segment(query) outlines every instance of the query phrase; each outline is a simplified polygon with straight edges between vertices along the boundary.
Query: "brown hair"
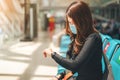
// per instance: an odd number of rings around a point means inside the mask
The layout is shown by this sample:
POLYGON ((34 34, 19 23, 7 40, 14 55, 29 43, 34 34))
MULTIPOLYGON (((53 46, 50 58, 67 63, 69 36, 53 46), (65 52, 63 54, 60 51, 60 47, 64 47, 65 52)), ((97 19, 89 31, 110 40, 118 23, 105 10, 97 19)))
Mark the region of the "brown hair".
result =
POLYGON ((73 47, 73 51, 78 54, 80 51, 85 41, 89 34, 90 35, 91 33, 98 32, 94 29, 93 24, 93 22, 91 13, 90 9, 86 3, 82 1, 76 1, 72 3, 68 6, 68 7, 66 11, 66 32, 72 37, 70 38, 74 38, 74 35, 71 31, 69 27, 69 23, 67 17, 68 15, 71 19, 72 18, 73 21, 76 27, 77 31, 77 32, 74 43, 73 47))

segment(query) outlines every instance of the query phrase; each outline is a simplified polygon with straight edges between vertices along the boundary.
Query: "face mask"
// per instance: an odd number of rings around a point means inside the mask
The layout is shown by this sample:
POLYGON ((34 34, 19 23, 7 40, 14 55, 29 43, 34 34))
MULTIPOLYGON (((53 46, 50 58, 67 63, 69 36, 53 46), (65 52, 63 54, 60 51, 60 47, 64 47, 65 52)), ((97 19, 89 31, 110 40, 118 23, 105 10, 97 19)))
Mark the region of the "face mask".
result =
POLYGON ((70 23, 69 27, 70 25, 70 30, 71 30, 73 34, 77 34, 77 31, 75 25, 71 25, 70 23))

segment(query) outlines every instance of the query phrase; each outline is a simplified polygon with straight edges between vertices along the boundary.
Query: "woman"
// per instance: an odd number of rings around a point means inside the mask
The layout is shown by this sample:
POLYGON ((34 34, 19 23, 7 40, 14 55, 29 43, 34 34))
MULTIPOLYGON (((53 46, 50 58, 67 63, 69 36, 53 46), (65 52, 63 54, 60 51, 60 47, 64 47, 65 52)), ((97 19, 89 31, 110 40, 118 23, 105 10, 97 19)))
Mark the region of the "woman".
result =
POLYGON ((48 55, 52 57, 58 64, 64 67, 69 70, 73 73, 77 72, 78 74, 76 80, 102 80, 102 66, 101 62, 102 54, 102 41, 100 36, 97 30, 94 28, 91 14, 90 10, 88 6, 85 2, 80 1, 76 1, 72 3, 71 3, 66 12, 66 33, 70 35, 71 37, 72 42, 68 52, 67 53, 69 56, 69 58, 64 58, 62 57, 51 49, 45 49, 44 52, 44 56, 46 56, 47 58, 48 55))

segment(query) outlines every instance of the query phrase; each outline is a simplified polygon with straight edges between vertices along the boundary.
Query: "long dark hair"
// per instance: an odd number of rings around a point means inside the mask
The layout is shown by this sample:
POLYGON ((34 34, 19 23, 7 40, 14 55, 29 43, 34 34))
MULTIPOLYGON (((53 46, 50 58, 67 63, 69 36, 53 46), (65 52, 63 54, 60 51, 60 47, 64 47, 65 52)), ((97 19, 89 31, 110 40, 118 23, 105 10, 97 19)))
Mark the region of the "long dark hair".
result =
POLYGON ((97 32, 97 30, 95 30, 93 26, 93 22, 91 13, 90 9, 86 3, 82 1, 76 1, 72 3, 68 6, 68 7, 66 11, 66 30, 67 34, 69 34, 73 40, 74 37, 74 42, 73 49, 74 53, 78 54, 80 51, 87 37, 92 33, 97 32), (72 18, 73 21, 75 25, 77 30, 77 34, 75 35, 72 33, 69 27, 69 23, 67 17, 68 15, 71 19, 72 18))

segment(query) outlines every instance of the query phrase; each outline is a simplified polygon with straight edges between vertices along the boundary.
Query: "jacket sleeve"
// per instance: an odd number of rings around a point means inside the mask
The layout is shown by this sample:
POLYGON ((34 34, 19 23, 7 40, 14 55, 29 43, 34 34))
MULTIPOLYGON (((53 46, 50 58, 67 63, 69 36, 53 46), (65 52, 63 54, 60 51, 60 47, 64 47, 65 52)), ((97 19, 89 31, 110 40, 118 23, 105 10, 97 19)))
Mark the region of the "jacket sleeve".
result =
POLYGON ((80 70, 80 68, 85 61, 89 58, 91 58, 94 54, 95 52, 93 51, 96 51, 98 46, 99 46, 100 40, 101 39, 96 36, 91 36, 87 38, 83 46, 83 47, 80 52, 75 59, 75 60, 64 58, 61 56, 57 54, 53 54, 52 57, 56 62, 67 69, 71 70, 72 71, 76 72, 79 67, 80 70))

